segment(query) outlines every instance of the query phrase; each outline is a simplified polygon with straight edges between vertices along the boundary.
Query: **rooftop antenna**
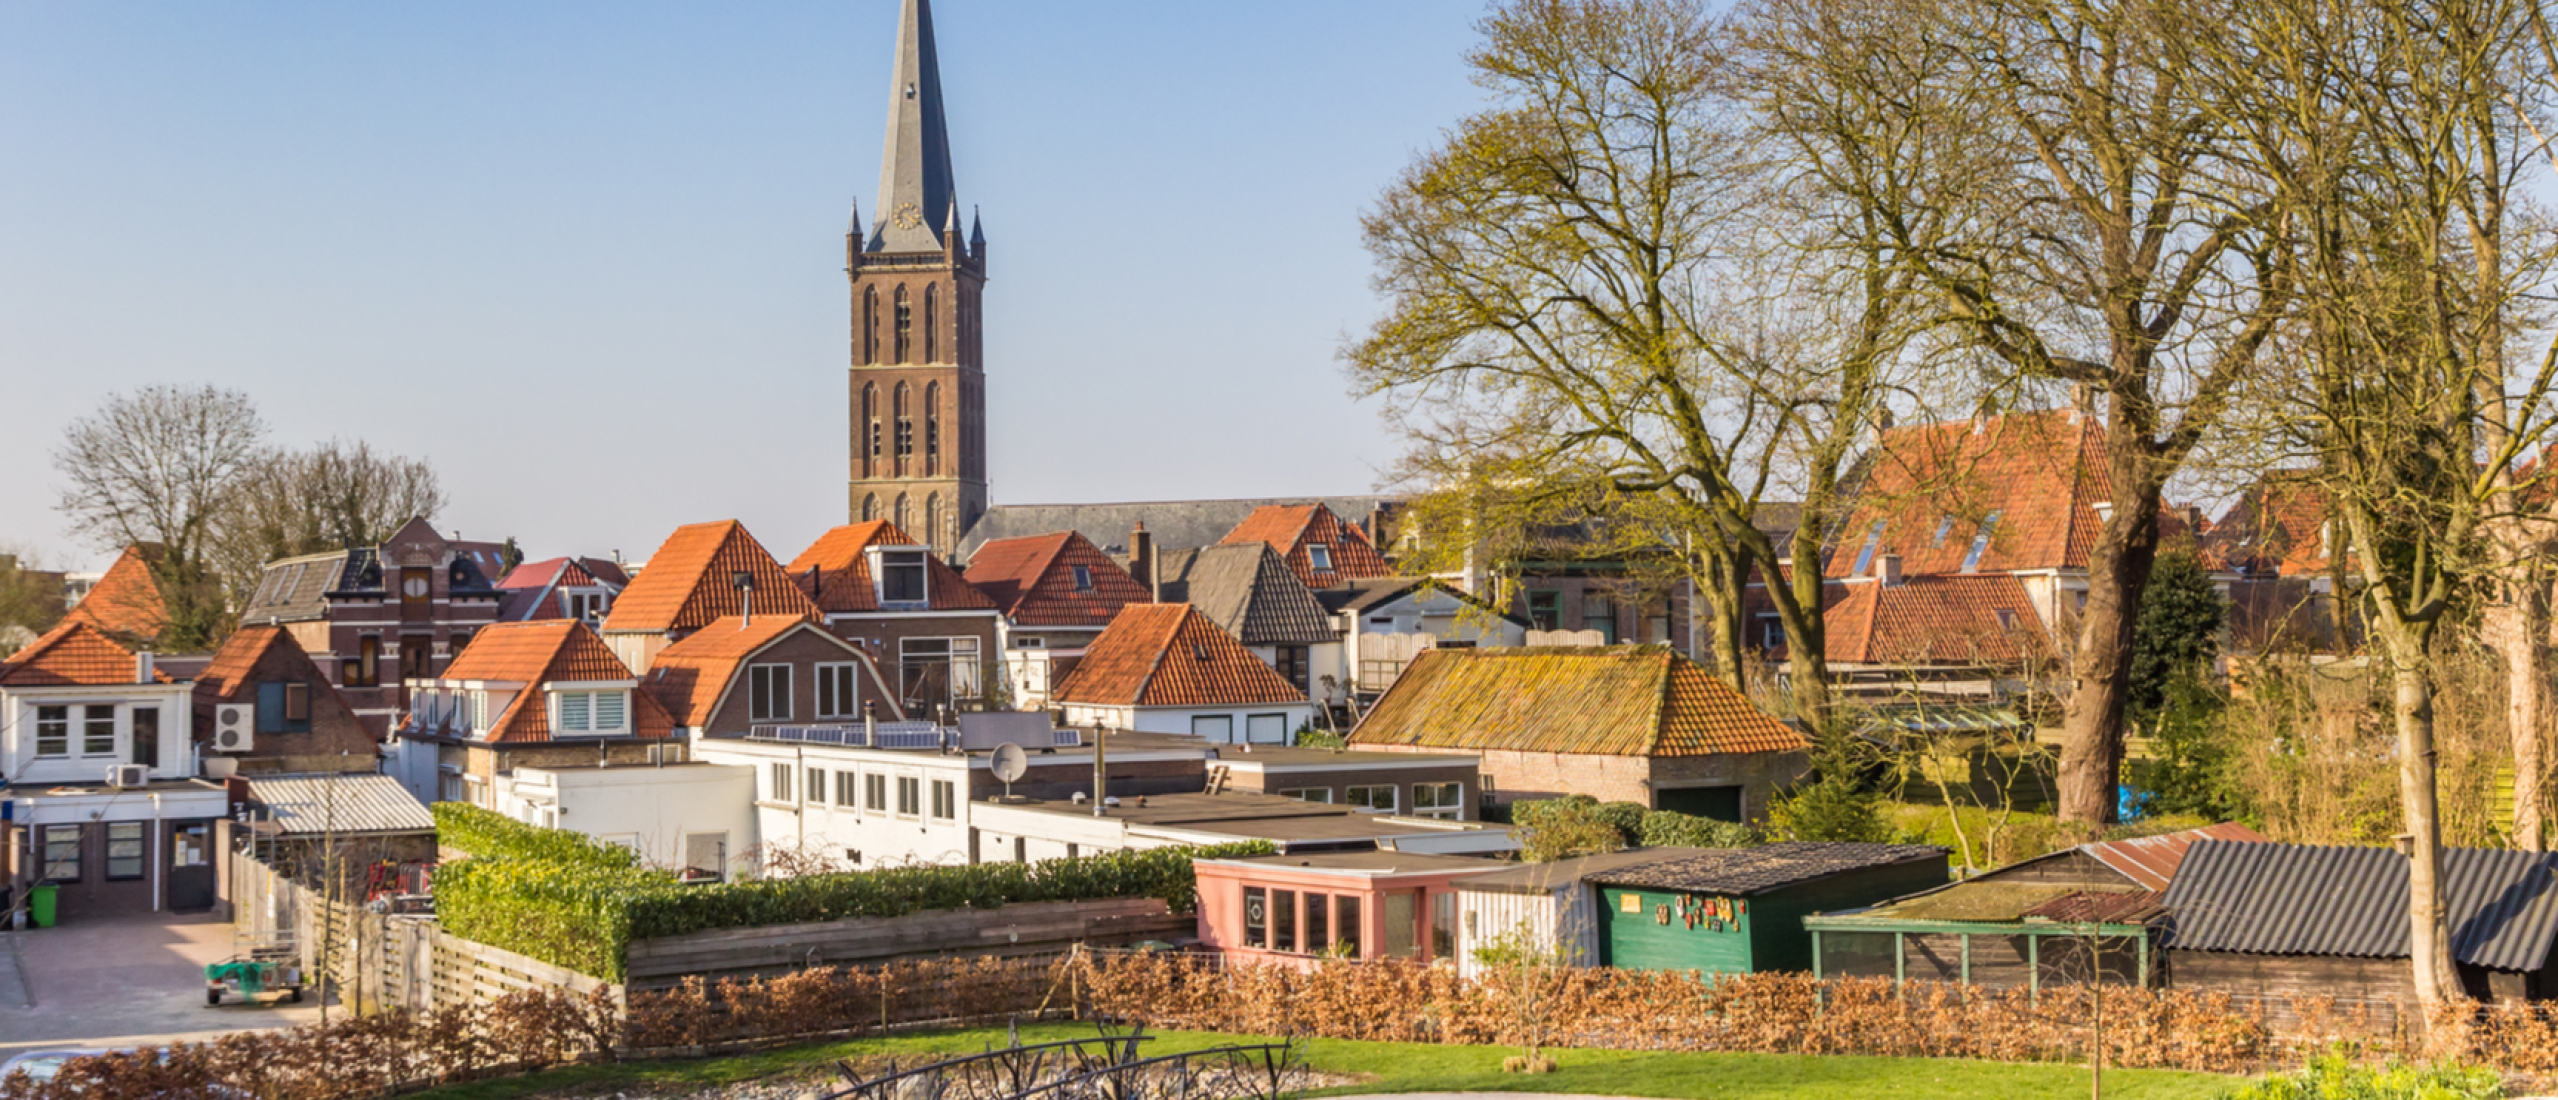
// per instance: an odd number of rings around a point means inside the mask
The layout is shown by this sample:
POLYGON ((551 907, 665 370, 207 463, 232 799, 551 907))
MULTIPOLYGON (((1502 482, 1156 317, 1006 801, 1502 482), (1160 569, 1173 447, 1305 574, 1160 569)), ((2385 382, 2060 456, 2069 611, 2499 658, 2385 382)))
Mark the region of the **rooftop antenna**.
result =
POLYGON ((751 627, 751 595, 755 587, 755 579, 753 573, 748 571, 735 571, 732 576, 732 584, 740 594, 742 622, 741 630, 751 627))

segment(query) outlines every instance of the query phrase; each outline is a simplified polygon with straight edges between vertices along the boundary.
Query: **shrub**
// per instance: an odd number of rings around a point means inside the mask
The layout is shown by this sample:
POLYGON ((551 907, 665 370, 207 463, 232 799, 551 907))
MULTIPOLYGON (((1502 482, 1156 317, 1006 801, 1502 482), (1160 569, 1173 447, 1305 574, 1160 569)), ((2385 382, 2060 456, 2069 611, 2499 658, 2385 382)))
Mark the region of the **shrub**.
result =
POLYGON ((2499 1100, 2507 1095, 2497 1074, 2489 1069, 2451 1064, 2417 1065, 2394 1061, 2377 1067, 2355 1063, 2340 1055, 2331 1054, 2314 1059, 2309 1066, 2295 1073, 2270 1077, 2225 1094, 2225 1100, 2499 1100))
POLYGON ((1642 819, 1650 810, 1639 803, 1621 801, 1597 804, 1591 811, 1593 817, 1615 830, 1628 846, 1639 842, 1642 829, 1642 819))
POLYGON ((439 845, 480 857, 528 858, 607 868, 633 868, 639 865, 639 854, 624 846, 601 843, 582 833, 526 824, 485 809, 460 802, 439 802, 432 805, 439 845))
POLYGON ((1511 810, 1528 860, 1542 862, 1591 853, 1617 851, 1628 845, 1624 832, 1600 817, 1601 804, 1585 795, 1569 795, 1557 799, 1514 802, 1511 810))
POLYGON ((621 981, 630 941, 710 930, 869 917, 896 917, 929 910, 990 909, 1016 903, 1134 897, 1158 897, 1176 912, 1196 909, 1196 886, 1190 860, 1267 854, 1273 850, 1265 841, 1203 848, 1164 848, 1022 864, 914 867, 687 886, 670 873, 640 868, 627 851, 571 833, 519 825, 484 811, 453 814, 457 829, 482 855, 440 867, 434 883, 439 922, 455 935, 610 980, 621 981))
POLYGON ((1642 816, 1638 840, 1645 847, 1684 847, 1731 848, 1755 846, 1765 842, 1760 833, 1749 825, 1712 819, 1669 811, 1653 811, 1642 816))

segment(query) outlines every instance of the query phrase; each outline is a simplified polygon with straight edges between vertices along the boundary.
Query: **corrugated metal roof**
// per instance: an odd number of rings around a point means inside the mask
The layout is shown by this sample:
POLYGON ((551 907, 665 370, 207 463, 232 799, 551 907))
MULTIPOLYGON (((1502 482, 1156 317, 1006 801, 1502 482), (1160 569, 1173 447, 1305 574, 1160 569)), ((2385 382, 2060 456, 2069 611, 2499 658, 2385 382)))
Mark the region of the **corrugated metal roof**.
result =
MULTIPOLYGON (((2408 955, 2408 859, 2392 849, 2201 841, 2192 845, 2166 895, 2176 923, 2167 944, 2182 949, 2267 954, 2388 958, 2408 955)), ((2558 854, 2451 848, 2442 852, 2442 887, 2456 960, 2500 970, 2534 970, 2546 964, 2558 932, 2558 854)))
POLYGON ((1585 880, 1596 884, 1733 895, 1757 893, 1864 869, 1933 859, 1942 870, 1948 850, 1939 846, 1826 842, 1785 842, 1740 849, 1707 849, 1688 856, 1658 860, 1584 875, 1585 880))
POLYGON ((372 774, 340 774, 250 780, 250 799, 268 807, 278 831, 287 835, 434 832, 435 822, 431 812, 391 776, 372 774))
POLYGON ((2231 842, 2270 843, 2270 839, 2244 825, 2228 822, 2154 836, 2081 845, 2081 850, 2147 890, 2164 891, 2173 880, 2183 858, 2194 843, 2205 839, 2231 842))
POLYGON ((1521 865, 1513 869, 1465 880, 1462 890, 1534 895, 1548 894, 1559 887, 1578 883, 1590 875, 1703 853, 1707 849, 1664 847, 1660 848, 1638 848, 1521 865))

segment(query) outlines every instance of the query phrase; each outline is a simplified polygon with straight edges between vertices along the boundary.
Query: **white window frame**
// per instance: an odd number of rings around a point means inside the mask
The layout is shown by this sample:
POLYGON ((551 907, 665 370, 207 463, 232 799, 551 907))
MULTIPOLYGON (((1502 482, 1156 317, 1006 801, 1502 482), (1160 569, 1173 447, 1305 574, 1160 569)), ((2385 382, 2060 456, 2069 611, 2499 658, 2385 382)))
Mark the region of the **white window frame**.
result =
POLYGON ((1377 784, 1373 785, 1352 785, 1344 789, 1344 801, 1355 810, 1368 813, 1395 814, 1399 809, 1399 787, 1394 784, 1377 784), (1385 792, 1384 805, 1376 805, 1376 792, 1385 792))
POLYGON ((845 811, 857 811, 859 807, 861 773, 851 768, 837 768, 834 773, 833 807, 845 811))
POLYGON ((32 707, 36 713, 35 726, 35 755, 37 759, 66 759, 70 757, 74 725, 77 721, 71 716, 75 706, 65 704, 45 704, 32 707), (49 720, 42 716, 45 710, 60 710, 61 718, 49 720), (57 747, 51 752, 44 751, 47 741, 55 742, 57 747), (47 726, 54 726, 54 732, 48 733, 47 726))
POLYGON ((860 665, 856 662, 825 662, 814 665, 816 719, 854 719, 860 715, 860 665))
POLYGON ((1414 806, 1410 816, 1449 820, 1462 820, 1464 803, 1464 786, 1461 782, 1413 783, 1414 806), (1425 806, 1425 795, 1440 796, 1430 798, 1431 805, 1425 806))
POLYGON ((768 766, 768 782, 765 801, 777 803, 789 803, 797 801, 792 796, 797 788, 796 767, 789 761, 771 761, 768 766))
POLYGON ((792 665, 785 663, 767 663, 748 666, 748 694, 749 720, 756 723, 787 722, 793 720, 792 665), (759 694, 762 702, 778 702, 778 712, 759 706, 759 694), (778 692, 767 681, 778 679, 778 692))
POLYGON ((884 609, 909 610, 930 609, 930 574, 929 551, 922 547, 872 547, 870 551, 875 600, 884 609), (911 598, 894 598, 889 593, 889 573, 892 568, 913 570, 918 581, 919 593, 911 598), (911 563, 892 561, 892 557, 911 558, 911 563))
POLYGON ((630 692, 626 689, 550 690, 549 699, 551 727, 554 735, 605 737, 630 735, 634 729, 630 692), (608 726, 601 724, 602 711, 608 698, 618 704, 620 717, 618 724, 608 726), (583 709, 583 724, 571 723, 573 699, 583 709))
POLYGON ((123 754, 119 752, 122 727, 121 708, 112 704, 87 704, 82 707, 77 732, 81 757, 85 759, 121 759, 123 754), (93 726, 100 721, 95 712, 104 710, 105 748, 101 751, 93 739, 93 726))
POLYGON ((920 820, 924 812, 924 798, 923 777, 918 773, 895 773, 895 791, 894 816, 904 819, 920 820))
POLYGON ((813 765, 803 766, 802 775, 801 802, 822 806, 827 804, 826 769, 813 765))
POLYGON ((932 819, 939 821, 956 821, 958 816, 956 782, 950 779, 931 779, 928 788, 928 808, 932 819))
POLYGON ((891 805, 888 776, 885 772, 865 770, 862 774, 863 792, 862 811, 869 813, 889 814, 891 805))
POLYGON ((1334 569, 1329 543, 1309 543, 1306 547, 1311 570, 1318 572, 1329 572, 1334 569))

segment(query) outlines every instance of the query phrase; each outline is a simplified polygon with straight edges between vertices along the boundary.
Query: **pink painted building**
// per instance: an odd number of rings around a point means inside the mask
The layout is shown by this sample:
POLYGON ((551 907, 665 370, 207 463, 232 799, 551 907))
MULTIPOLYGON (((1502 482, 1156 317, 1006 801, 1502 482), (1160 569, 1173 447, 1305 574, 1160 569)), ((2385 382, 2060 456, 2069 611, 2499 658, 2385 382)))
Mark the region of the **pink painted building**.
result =
POLYGON ((1457 941, 1457 883, 1469 877, 1506 870, 1514 864, 1485 858, 1384 851, 1358 851, 1196 861, 1199 939, 1231 961, 1309 967, 1328 955, 1368 959, 1401 958, 1425 963, 1454 958, 1457 941))

